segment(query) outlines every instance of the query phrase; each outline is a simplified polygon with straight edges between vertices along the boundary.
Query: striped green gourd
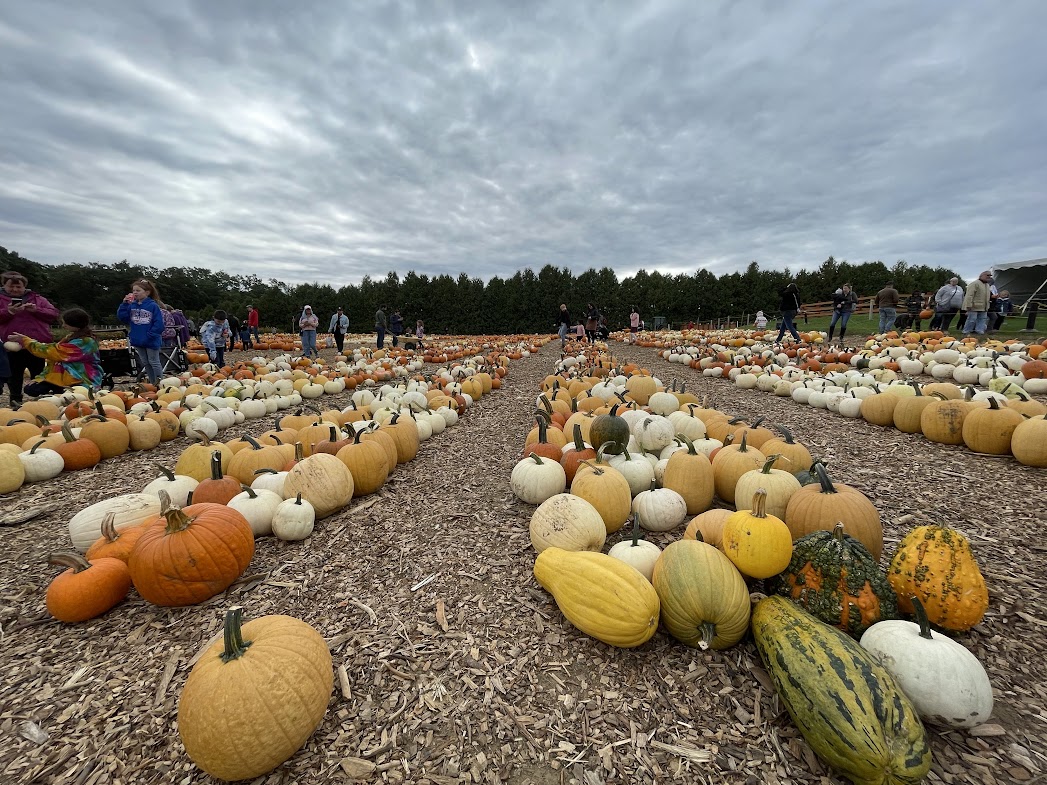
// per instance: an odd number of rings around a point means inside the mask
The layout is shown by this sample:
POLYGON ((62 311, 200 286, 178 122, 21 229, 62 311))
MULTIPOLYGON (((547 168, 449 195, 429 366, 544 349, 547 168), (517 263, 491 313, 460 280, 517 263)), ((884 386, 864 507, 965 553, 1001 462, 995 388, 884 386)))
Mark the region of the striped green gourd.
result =
POLYGON ((774 596, 762 600, 753 612, 751 624, 757 648, 783 702, 809 745, 823 761, 858 785, 914 785, 924 780, 932 761, 926 733, 916 711, 895 680, 869 653, 845 633, 821 622, 786 598, 774 596))

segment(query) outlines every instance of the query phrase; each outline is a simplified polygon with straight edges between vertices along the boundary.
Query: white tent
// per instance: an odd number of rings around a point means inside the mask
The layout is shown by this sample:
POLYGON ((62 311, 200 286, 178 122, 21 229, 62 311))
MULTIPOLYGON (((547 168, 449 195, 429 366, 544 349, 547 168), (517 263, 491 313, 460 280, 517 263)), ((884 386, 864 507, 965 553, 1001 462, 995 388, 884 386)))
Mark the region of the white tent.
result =
POLYGON ((1047 258, 1033 260, 994 264, 992 270, 997 291, 1009 290, 1013 304, 1019 309, 1035 296, 1040 301, 1047 292, 1047 258))

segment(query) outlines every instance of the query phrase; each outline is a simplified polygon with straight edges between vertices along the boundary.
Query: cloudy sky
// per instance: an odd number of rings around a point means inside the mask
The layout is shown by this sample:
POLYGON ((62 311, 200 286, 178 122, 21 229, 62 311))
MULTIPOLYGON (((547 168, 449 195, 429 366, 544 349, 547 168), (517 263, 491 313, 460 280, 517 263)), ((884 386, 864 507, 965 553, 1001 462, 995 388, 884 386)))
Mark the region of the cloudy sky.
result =
POLYGON ((757 259, 764 267, 814 268, 825 258, 952 266, 971 277, 988 264, 1047 256, 1047 46, 1047 3, 1037 0, 1005 2, 693 2, 282 2, 33 2, 0 5, 0 244, 42 263, 131 261, 156 266, 203 266, 297 282, 353 283, 391 271, 508 276, 525 267, 613 268, 620 276, 646 270, 729 272, 757 259))

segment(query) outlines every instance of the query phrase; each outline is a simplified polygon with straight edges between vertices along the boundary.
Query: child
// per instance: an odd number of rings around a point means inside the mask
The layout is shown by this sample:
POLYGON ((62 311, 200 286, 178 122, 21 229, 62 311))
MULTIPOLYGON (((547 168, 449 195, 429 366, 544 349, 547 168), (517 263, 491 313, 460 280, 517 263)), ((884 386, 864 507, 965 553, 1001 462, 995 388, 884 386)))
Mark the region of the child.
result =
POLYGON ((584 323, 580 318, 575 328, 576 339, 581 342, 584 342, 586 338, 586 331, 584 323))
POLYGON ((762 310, 758 310, 756 314, 754 325, 756 329, 763 329, 767 327, 768 320, 766 316, 762 310))
POLYGON ((423 320, 419 319, 416 324, 416 347, 419 349, 423 348, 423 339, 425 336, 424 324, 423 320))
POLYGON ((214 312, 212 319, 204 323, 200 328, 200 339, 207 351, 212 362, 220 366, 224 366, 224 352, 231 333, 227 320, 227 313, 220 309, 214 312))
POLYGON ((305 305, 299 321, 303 357, 315 357, 319 356, 316 344, 316 338, 319 321, 318 317, 313 313, 310 305, 305 305))
POLYGON ((91 329, 89 313, 75 307, 61 314, 63 326, 72 332, 57 343, 42 343, 19 333, 11 333, 10 340, 21 343, 24 349, 37 357, 43 358, 46 362, 43 370, 34 381, 25 387, 25 393, 31 396, 37 396, 63 393, 66 387, 80 385, 93 389, 100 387, 103 375, 99 354, 99 347, 91 329))
POLYGON ((123 323, 129 325, 129 342, 138 355, 139 363, 145 370, 151 383, 155 384, 163 373, 160 358, 160 348, 165 327, 160 297, 156 285, 147 279, 140 279, 133 282, 131 293, 125 296, 117 311, 117 317, 123 323))

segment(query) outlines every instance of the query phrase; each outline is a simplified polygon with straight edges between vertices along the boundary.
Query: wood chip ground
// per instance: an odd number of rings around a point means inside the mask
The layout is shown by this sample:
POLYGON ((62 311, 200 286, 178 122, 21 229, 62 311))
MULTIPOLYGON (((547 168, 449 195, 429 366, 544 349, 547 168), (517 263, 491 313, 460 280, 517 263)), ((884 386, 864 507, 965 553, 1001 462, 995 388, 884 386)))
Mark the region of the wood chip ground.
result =
MULTIPOLYGON (((142 455, 131 455, 0 498, 0 518, 42 506, 48 511, 25 524, 0 528, 0 654, 0 783, 211 783, 189 760, 177 738, 177 697, 201 647, 218 633, 225 608, 240 603, 247 618, 279 612, 302 618, 322 632, 332 649, 337 677, 327 716, 302 751, 258 783, 478 783, 522 785, 629 783, 842 783, 815 759, 775 696, 750 640, 724 652, 700 652, 675 643, 663 631, 639 650, 616 650, 574 631, 534 580, 527 525, 533 508, 514 499, 507 482, 529 427, 538 384, 558 359, 558 341, 512 365, 504 388, 481 400, 458 425, 423 443, 416 460, 398 468, 382 491, 323 521, 308 541, 292 544, 262 538, 247 574, 227 592, 200 606, 170 610, 151 606, 134 595, 101 619, 62 626, 45 615, 42 595, 55 570, 44 563, 48 552, 68 545, 67 521, 81 507, 114 494, 136 491, 155 475, 154 461, 172 465, 184 439, 142 455)), ((726 412, 765 416, 792 429, 839 478, 869 494, 884 515, 887 557, 909 526, 945 522, 969 536, 990 585, 991 607, 984 621, 962 640, 985 664, 995 690, 996 708, 990 723, 974 732, 931 732, 935 760, 930 783, 1043 782, 1047 776, 1046 473, 818 411, 662 361, 653 350, 610 343, 615 356, 651 368, 663 381, 679 380, 726 412)), ((258 421, 226 432, 225 439, 271 427, 258 421)), ((347 392, 323 403, 346 405, 347 392)))

